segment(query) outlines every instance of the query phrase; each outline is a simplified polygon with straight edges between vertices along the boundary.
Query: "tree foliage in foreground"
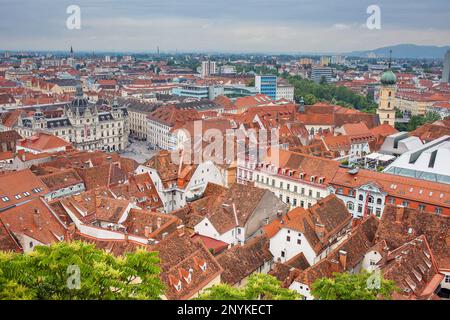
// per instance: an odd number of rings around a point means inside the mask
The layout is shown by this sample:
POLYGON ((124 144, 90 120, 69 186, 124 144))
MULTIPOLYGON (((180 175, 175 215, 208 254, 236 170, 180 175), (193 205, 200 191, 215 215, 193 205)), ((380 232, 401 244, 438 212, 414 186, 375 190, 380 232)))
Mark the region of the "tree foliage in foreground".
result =
POLYGON ((299 299, 300 295, 294 291, 281 287, 281 283, 274 277, 266 274, 259 273, 249 276, 248 281, 243 287, 239 288, 234 287, 227 284, 221 284, 215 285, 205 290, 206 291, 197 298, 200 300, 292 300, 299 299))
POLYGON ((37 246, 34 251, 26 254, 0 252, 0 299, 59 299, 63 300, 76 299, 158 299, 163 293, 164 287, 159 278, 159 259, 156 252, 148 252, 140 249, 132 253, 128 253, 123 257, 116 257, 97 248, 93 245, 78 241, 69 243, 65 242, 57 243, 50 246, 37 246))
POLYGON ((312 286, 312 294, 315 299, 326 300, 366 300, 387 299, 391 299, 393 292, 397 289, 393 281, 383 279, 381 275, 372 274, 367 272, 362 272, 357 274, 343 273, 334 273, 332 278, 320 278, 315 281, 312 286), (376 276, 380 277, 374 282, 376 276), (372 285, 368 285, 368 283, 372 283, 372 285))

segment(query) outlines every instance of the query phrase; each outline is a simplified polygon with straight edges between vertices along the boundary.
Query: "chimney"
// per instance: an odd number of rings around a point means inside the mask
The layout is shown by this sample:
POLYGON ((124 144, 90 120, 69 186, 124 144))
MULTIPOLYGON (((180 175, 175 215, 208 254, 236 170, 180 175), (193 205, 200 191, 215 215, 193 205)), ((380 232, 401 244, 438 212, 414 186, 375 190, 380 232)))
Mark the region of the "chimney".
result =
POLYGON ((34 212, 33 216, 34 222, 36 226, 36 227, 41 228, 41 218, 39 209, 35 209, 34 212))
POLYGON ((161 226, 162 222, 162 218, 160 217, 158 217, 157 220, 157 228, 158 230, 161 226))
POLYGON ((330 262, 330 268, 332 273, 338 272, 342 271, 340 269, 340 262, 334 259, 333 258, 330 262))
POLYGON ((344 271, 346 270, 347 264, 346 266, 347 262, 347 252, 343 250, 339 250, 339 262, 344 271))
POLYGON ((152 227, 150 226, 145 226, 144 234, 146 238, 150 238, 149 237, 152 232, 152 227))
POLYGON ((401 223, 403 219, 405 208, 402 206, 401 206, 397 208, 395 216, 395 222, 397 223, 401 223))
POLYGON ((315 232, 318 238, 321 239, 324 237, 325 233, 325 229, 324 225, 317 222, 315 224, 315 232))
POLYGON ((181 225, 177 227, 177 230, 178 234, 180 237, 184 235, 185 233, 185 226, 183 225, 181 225))
POLYGON ((73 235, 74 235, 76 230, 76 226, 73 222, 69 224, 66 232, 67 235, 66 236, 67 240, 70 241, 73 239, 73 235))

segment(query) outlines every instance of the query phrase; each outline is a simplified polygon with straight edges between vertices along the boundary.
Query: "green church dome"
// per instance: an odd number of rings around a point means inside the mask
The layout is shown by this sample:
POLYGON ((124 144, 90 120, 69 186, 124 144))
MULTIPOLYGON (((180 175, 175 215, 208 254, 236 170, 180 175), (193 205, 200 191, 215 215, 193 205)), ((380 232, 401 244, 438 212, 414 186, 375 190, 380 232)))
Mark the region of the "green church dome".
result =
POLYGON ((388 71, 384 72, 381 78, 381 83, 387 85, 391 85, 395 84, 397 79, 396 78, 395 74, 389 69, 388 71))

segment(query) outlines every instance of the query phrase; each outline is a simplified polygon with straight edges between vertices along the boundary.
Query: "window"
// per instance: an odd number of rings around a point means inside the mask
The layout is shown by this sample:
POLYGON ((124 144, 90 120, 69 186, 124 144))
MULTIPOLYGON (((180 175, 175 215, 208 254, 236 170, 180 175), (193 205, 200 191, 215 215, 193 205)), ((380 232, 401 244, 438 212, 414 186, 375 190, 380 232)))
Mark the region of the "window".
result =
POLYGON ((286 239, 287 242, 290 242, 290 236, 287 236, 286 239))
POLYGON ((300 245, 301 245, 301 239, 297 239, 297 244, 300 245))
POLYGON ((362 213, 362 206, 360 203, 358 206, 358 213, 362 213))
POLYGON ((317 198, 320 198, 321 196, 320 192, 317 192, 316 195, 317 198))
POLYGON ((295 198, 293 198, 293 206, 297 206, 297 199, 295 198))
POLYGON ((424 204, 419 204, 419 209, 420 211, 424 211, 426 207, 424 204))
POLYGON ((20 198, 21 200, 21 196, 22 195, 19 194, 15 195, 15 199, 19 200, 20 198))
POLYGON ((298 190, 297 186, 294 186, 294 192, 297 193, 297 188, 298 190))
POLYGON ((378 208, 376 210, 376 216, 379 217, 381 216, 381 210, 382 209, 378 208))
POLYGON ((359 200, 361 201, 365 200, 364 199, 363 195, 359 195, 359 200))
POLYGON ((4 202, 8 202, 10 200, 7 196, 3 196, 5 197, 2 197, 2 201, 4 202))
POLYGON ((402 204, 404 207, 408 207, 409 203, 408 201, 403 201, 402 204))
POLYGON ((283 187, 283 182, 280 181, 279 186, 281 190, 283 187))
POLYGON ((446 275, 445 278, 445 283, 450 283, 450 275, 446 275))
POLYGON ((284 258, 285 256, 285 252, 283 251, 281 251, 281 257, 284 258))
POLYGON ((288 196, 286 196, 286 203, 288 203, 289 205, 290 201, 290 197, 288 196))
POLYGON ((374 199, 373 196, 368 196, 368 203, 374 203, 374 199))
POLYGON ((353 210, 354 209, 354 205, 353 202, 347 202, 347 207, 349 210, 353 210))
POLYGON ((309 193, 308 193, 311 198, 312 196, 313 191, 311 190, 309 190, 309 193))
POLYGON ((438 207, 435 208, 435 213, 440 214, 442 213, 442 208, 438 207))
POLYGON ((391 204, 395 204, 395 198, 391 197, 389 199, 389 203, 391 204))
POLYGON ((377 204, 380 205, 382 204, 382 199, 381 198, 377 198, 377 204))

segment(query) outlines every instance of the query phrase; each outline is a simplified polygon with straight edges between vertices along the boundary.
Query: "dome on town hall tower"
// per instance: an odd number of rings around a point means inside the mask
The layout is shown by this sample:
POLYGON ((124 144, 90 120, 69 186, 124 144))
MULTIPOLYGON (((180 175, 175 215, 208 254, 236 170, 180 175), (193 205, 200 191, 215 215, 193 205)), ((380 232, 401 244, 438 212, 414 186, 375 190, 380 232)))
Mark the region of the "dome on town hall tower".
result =
POLYGON ((76 94, 74 99, 72 100, 71 105, 74 108, 79 108, 83 109, 87 107, 88 105, 88 101, 83 95, 83 91, 80 85, 79 84, 76 88, 76 94))
POLYGON ((389 70, 385 71, 381 77, 381 83, 385 85, 392 85, 396 84, 396 81, 397 79, 395 75, 390 68, 389 70))

